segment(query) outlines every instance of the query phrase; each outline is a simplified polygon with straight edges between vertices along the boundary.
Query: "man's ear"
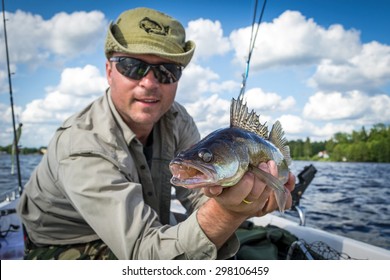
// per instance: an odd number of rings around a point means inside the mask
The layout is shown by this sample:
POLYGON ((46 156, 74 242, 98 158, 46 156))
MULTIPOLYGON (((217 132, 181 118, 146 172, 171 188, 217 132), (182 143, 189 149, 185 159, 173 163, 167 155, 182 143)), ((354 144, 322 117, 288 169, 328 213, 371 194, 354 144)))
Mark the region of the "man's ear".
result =
POLYGON ((112 75, 112 64, 107 58, 106 63, 106 77, 109 85, 111 85, 112 75))

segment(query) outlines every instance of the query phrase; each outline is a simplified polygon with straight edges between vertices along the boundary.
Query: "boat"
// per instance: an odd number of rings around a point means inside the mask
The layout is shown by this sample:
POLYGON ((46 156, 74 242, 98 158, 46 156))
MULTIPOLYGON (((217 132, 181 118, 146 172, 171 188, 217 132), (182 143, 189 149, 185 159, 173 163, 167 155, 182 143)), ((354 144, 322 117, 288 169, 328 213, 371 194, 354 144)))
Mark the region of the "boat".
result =
MULTIPOLYGON (((305 213, 300 207, 300 200, 313 179, 317 170, 311 163, 303 169, 297 176, 298 182, 292 194, 293 202, 292 210, 290 215, 280 214, 276 211, 261 217, 250 218, 245 224, 247 229, 249 224, 252 227, 274 227, 290 233, 297 237, 297 240, 289 246, 286 259, 296 259, 297 251, 302 259, 319 259, 344 259, 375 260, 390 260, 390 250, 353 239, 305 225, 305 213)), ((0 203, 0 227, 1 231, 0 242, 0 260, 17 259, 23 259, 24 255, 24 236, 23 227, 15 209, 19 199, 18 194, 18 190, 14 190, 3 197, 4 201, 0 203)), ((176 199, 172 199, 172 211, 181 215, 185 215, 184 210, 176 199)))
POLYGON ((23 259, 24 255, 24 238, 23 229, 21 221, 18 216, 15 209, 19 199, 11 193, 11 199, 6 200, 0 203, 0 231, 1 229, 0 238, 0 260, 17 260, 23 259))
POLYGON ((291 245, 287 259, 294 259, 294 250, 297 250, 304 254, 307 260, 319 259, 313 255, 321 255, 320 259, 335 260, 390 260, 390 250, 389 250, 350 238, 330 233, 316 228, 300 225, 300 224, 274 214, 269 214, 260 218, 252 218, 252 222, 258 226, 267 226, 271 225, 286 230, 299 238, 300 239, 291 245))
MULTIPOLYGON (((0 260, 11 259, 23 259, 24 253, 24 240, 23 227, 21 221, 18 217, 16 212, 16 208, 22 188, 18 144, 21 134, 22 125, 20 122, 17 130, 16 126, 11 76, 9 56, 7 37, 5 10, 5 5, 4 0, 2 0, 2 10, 3 20, 4 36, 8 77, 12 123, 14 140, 12 144, 12 161, 16 159, 16 168, 18 180, 18 187, 4 194, 0 198, 0 260)), ((11 173, 12 175, 14 172, 14 165, 12 162, 11 173)))

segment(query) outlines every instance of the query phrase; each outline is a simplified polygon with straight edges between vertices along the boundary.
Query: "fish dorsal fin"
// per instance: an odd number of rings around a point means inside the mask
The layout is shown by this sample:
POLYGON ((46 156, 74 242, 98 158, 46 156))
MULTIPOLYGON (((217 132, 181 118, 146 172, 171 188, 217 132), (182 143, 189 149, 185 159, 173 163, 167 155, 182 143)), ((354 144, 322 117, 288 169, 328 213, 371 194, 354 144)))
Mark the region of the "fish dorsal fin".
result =
POLYGON ((282 128, 280 121, 276 121, 272 127, 268 140, 274 144, 281 152, 283 156, 286 161, 288 166, 290 166, 292 161, 291 159, 289 146, 287 145, 287 141, 285 137, 284 136, 284 132, 282 128))
POLYGON ((230 127, 236 127, 241 128, 254 133, 264 138, 268 138, 268 129, 264 122, 264 124, 260 124, 259 117, 253 110, 249 112, 245 102, 244 104, 242 95, 240 95, 237 100, 233 98, 231 103, 230 122, 230 127))

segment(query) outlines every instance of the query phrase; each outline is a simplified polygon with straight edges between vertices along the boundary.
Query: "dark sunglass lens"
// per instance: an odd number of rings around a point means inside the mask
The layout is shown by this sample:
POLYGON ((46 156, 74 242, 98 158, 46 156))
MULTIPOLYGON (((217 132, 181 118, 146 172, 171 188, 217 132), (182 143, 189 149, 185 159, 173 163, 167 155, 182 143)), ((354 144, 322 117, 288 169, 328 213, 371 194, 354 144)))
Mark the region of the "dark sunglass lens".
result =
POLYGON ((127 77, 132 79, 139 80, 145 75, 148 70, 148 65, 138 60, 136 60, 132 58, 123 58, 117 62, 116 67, 118 71, 118 72, 127 77))
POLYGON ((152 69, 155 76, 158 81, 163 84, 176 83, 180 78, 182 73, 182 69, 180 66, 173 64, 160 64, 156 65, 148 64, 140 60, 134 58, 126 57, 122 57, 117 60, 116 67, 119 73, 127 77, 135 80, 139 80, 143 78, 147 74, 150 69, 152 69))
POLYGON ((178 66, 174 64, 162 64, 158 66, 157 71, 154 71, 156 76, 159 80, 160 83, 168 84, 177 82, 180 79, 181 75, 181 67, 178 66), (159 76, 158 78, 156 72, 159 72, 159 76))

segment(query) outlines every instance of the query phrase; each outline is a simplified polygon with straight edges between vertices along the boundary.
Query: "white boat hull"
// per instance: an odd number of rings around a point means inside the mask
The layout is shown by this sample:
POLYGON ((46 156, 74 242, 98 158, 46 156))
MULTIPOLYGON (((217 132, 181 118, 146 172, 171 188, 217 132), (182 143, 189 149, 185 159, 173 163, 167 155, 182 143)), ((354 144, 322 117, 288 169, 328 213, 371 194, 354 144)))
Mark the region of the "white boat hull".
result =
POLYGON ((341 254, 345 254, 353 259, 372 260, 390 260, 390 250, 388 250, 349 238, 327 232, 316 228, 305 226, 301 226, 297 223, 286 218, 281 217, 275 214, 269 214, 260 218, 254 218, 250 219, 255 225, 262 226, 272 225, 286 230, 295 235, 298 239, 302 239, 309 244, 320 241, 324 243, 341 254))
POLYGON ((17 213, 14 212, 18 200, 14 200, 9 202, 4 202, 0 204, 0 210, 6 212, 10 213, 2 216, 0 221, 2 236, 5 235, 5 236, 0 238, 0 260, 12 260, 23 259, 24 255, 24 237, 22 225, 17 213))

